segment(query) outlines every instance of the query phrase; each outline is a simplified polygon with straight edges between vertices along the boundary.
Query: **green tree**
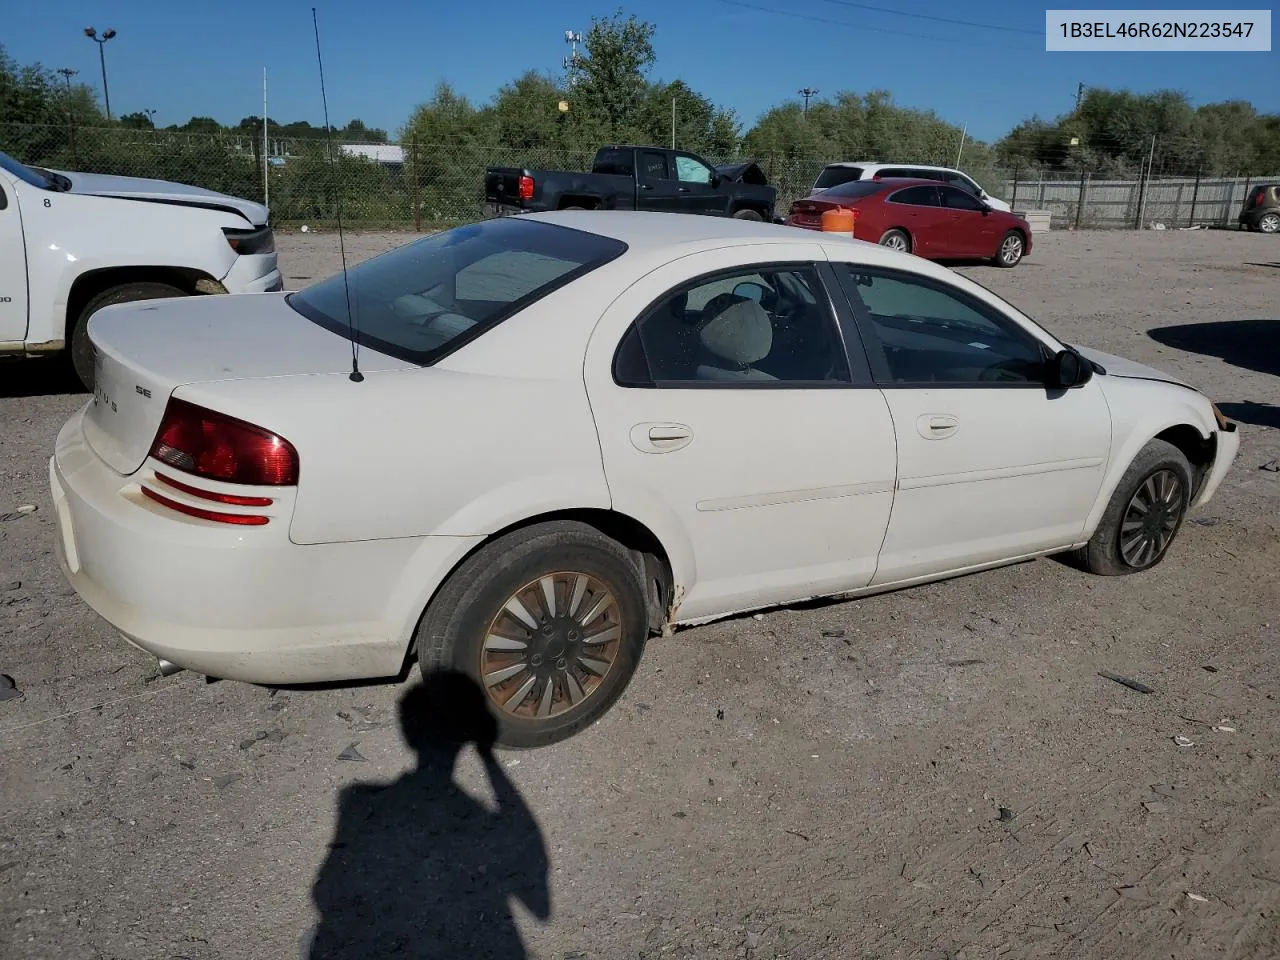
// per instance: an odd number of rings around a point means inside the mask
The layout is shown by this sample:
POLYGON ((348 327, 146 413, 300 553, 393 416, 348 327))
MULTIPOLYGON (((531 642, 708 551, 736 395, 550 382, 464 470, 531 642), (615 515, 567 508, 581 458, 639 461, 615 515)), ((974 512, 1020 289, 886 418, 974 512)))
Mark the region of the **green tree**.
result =
POLYGON ((593 18, 591 27, 584 41, 586 56, 580 60, 577 80, 572 89, 571 103, 574 122, 579 129, 590 132, 597 141, 620 141, 634 139, 643 128, 647 86, 646 74, 656 59, 652 43, 655 30, 654 24, 630 16, 623 20, 622 10, 606 18, 593 18))

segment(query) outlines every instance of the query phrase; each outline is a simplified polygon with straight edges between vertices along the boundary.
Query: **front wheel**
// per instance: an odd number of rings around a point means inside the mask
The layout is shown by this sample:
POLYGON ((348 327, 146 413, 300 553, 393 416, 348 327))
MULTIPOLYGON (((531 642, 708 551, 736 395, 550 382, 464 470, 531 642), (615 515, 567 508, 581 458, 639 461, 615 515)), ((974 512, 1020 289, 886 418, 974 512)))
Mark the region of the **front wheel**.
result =
POLYGON ((617 701, 635 673, 648 635, 647 609, 640 573, 623 547, 583 523, 560 521, 518 530, 480 549, 458 568, 430 604, 414 637, 423 678, 443 669, 459 670, 472 678, 484 693, 498 726, 497 745, 513 748, 536 748, 564 740, 596 721, 617 701))
POLYGON ((1121 479, 1091 540, 1075 554, 1077 562, 1090 572, 1101 575, 1123 575, 1149 570, 1162 561, 1180 528, 1190 503, 1193 482, 1190 464, 1182 452, 1166 441, 1152 440, 1139 453, 1121 479))
POLYGON ((1011 268, 1017 265, 1023 257, 1025 250, 1025 242, 1021 233, 1016 230, 1009 230, 1001 240, 995 260, 997 266, 1005 268, 1011 268))
POLYGON ((93 314, 104 307, 120 303, 187 296, 187 292, 168 284, 157 282, 138 282, 117 286, 102 292, 89 301, 79 315, 71 331, 69 347, 70 358, 75 372, 82 385, 91 392, 94 388, 94 358, 92 345, 87 332, 88 321, 93 314))

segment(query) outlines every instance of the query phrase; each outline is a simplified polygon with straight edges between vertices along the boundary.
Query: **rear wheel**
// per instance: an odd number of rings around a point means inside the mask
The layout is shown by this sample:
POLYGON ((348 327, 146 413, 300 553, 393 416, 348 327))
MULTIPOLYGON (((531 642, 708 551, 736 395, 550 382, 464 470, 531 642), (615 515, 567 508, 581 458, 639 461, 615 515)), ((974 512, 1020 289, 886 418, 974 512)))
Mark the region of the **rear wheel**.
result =
POLYGON ((900 229, 894 228, 884 233, 878 243, 890 249, 906 253, 910 253, 912 248, 911 240, 907 233, 900 229))
POLYGON ((1258 229, 1262 232, 1267 233, 1275 233, 1280 232, 1280 214, 1274 213, 1269 213, 1259 219, 1258 229))
POLYGON ((560 521, 518 530, 480 549, 457 569, 430 604, 414 637, 423 677, 442 669, 458 670, 470 676, 486 694, 490 710, 497 720, 499 745, 514 748, 538 748, 566 739, 600 718, 623 693, 638 665, 648 633, 647 607, 640 573, 623 547, 583 523, 560 521))
POLYGON ((1152 440, 1139 452, 1119 483, 1090 542, 1074 554, 1078 564, 1091 572, 1101 575, 1125 575, 1150 569, 1162 561, 1180 528, 1190 502, 1193 481, 1191 467, 1185 455, 1173 445, 1161 440, 1152 440))
POLYGON ((1017 265, 1023 257, 1025 250, 1025 242, 1021 233, 1016 230, 1010 230, 1002 238, 994 261, 997 266, 1011 268, 1017 265))
POLYGON ((77 377, 86 389, 92 391, 94 387, 94 361, 92 345, 87 332, 87 324, 90 317, 104 307, 119 303, 188 296, 187 292, 168 284, 157 282, 136 282, 110 288, 91 299, 78 316, 71 331, 69 347, 70 358, 77 377))
POLYGON ((754 210, 750 209, 741 209, 733 213, 732 218, 737 219, 751 221, 762 222, 763 218, 761 214, 754 210))

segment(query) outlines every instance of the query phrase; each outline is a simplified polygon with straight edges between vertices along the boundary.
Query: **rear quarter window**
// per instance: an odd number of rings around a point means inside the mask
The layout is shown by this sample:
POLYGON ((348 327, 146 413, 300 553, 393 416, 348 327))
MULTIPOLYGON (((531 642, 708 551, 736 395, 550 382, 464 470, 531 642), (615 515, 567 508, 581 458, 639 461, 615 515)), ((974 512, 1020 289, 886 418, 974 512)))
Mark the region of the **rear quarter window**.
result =
POLYGON ((819 174, 814 185, 814 189, 825 189, 852 181, 860 180, 863 172, 860 167, 827 166, 819 174))

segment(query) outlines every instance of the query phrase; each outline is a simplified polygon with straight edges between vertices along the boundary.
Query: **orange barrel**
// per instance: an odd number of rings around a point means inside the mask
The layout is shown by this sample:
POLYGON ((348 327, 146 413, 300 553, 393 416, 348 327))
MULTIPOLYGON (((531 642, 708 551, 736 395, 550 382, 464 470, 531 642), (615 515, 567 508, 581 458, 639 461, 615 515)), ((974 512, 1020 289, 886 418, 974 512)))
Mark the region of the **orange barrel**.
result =
POLYGON ((821 228, 823 232, 834 232, 852 234, 856 222, 854 212, 848 209, 840 208, 834 208, 824 212, 821 217, 821 228))

